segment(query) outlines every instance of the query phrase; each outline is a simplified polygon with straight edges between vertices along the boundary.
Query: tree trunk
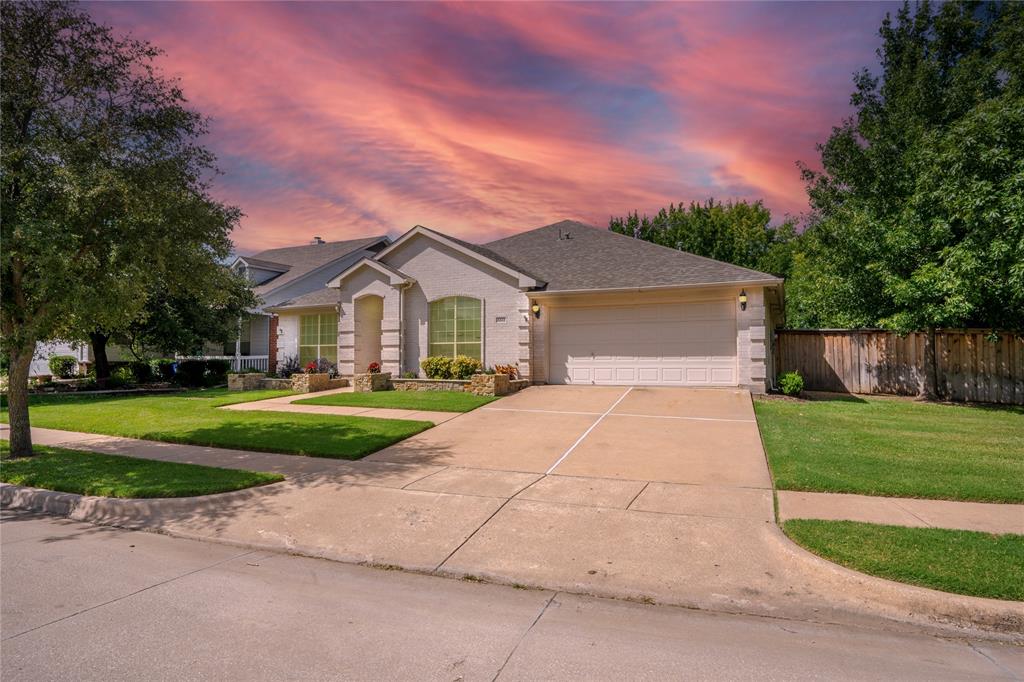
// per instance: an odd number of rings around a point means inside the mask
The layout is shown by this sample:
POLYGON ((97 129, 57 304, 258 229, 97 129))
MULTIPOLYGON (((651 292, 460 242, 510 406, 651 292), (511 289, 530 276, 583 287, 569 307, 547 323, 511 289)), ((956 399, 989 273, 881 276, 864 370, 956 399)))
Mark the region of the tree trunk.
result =
POLYGON ((109 335, 98 332, 91 332, 89 335, 93 354, 94 364, 97 383, 104 387, 110 375, 110 365, 107 357, 106 346, 109 339, 109 335))
POLYGON ((8 388, 9 433, 11 457, 25 457, 33 455, 28 404, 28 381, 31 363, 35 349, 34 343, 25 347, 11 349, 10 360, 10 370, 8 388))

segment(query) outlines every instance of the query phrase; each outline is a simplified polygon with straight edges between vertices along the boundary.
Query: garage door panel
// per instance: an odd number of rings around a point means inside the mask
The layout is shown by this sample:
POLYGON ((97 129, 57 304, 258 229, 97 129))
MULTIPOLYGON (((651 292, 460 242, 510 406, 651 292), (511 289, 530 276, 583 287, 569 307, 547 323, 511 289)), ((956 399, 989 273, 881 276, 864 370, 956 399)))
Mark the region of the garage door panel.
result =
POLYGON ((550 373, 552 382, 600 384, 736 385, 736 337, 733 300, 694 303, 606 307, 552 308, 550 323, 550 373))

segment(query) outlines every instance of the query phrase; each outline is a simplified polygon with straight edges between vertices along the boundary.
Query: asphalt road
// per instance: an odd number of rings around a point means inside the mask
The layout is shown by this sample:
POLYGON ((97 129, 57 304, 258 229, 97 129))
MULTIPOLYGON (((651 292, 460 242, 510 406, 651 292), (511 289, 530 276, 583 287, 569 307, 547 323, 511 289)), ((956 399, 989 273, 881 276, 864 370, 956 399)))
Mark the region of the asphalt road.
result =
POLYGON ((528 680, 603 679, 940 679, 1024 679, 1024 649, 996 643, 938 639, 924 634, 719 614, 445 579, 99 527, 60 519, 5 512, 0 529, 0 588, 2 604, 0 671, 4 680, 176 679, 528 680))

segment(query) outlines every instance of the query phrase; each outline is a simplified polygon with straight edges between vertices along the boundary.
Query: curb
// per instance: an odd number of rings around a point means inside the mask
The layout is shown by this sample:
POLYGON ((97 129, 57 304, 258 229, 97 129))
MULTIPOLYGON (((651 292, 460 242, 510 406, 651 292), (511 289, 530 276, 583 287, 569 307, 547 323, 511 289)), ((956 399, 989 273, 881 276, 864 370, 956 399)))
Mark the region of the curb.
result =
MULTIPOLYGON (((907 626, 926 629, 939 636, 970 637, 1024 643, 1024 603, 957 595, 891 581, 856 572, 823 559, 796 545, 773 523, 771 534, 779 549, 801 569, 831 587, 819 608, 802 619, 827 624, 851 619, 862 624, 880 619, 889 627, 907 626)), ((279 552, 373 567, 374 563, 366 557, 326 552, 318 548, 283 542, 258 543, 165 529, 151 500, 92 497, 0 483, 0 508, 40 512, 98 525, 153 532, 184 539, 211 542, 262 551, 279 552)), ((735 603, 713 602, 699 604, 673 599, 671 595, 653 595, 655 603, 708 611, 788 619, 735 603)), ((638 601, 638 595, 592 591, 581 585, 553 585, 536 583, 528 586, 600 597, 638 601)), ((184 513, 200 500, 223 499, 244 495, 246 490, 201 497, 159 499, 164 512, 179 506, 184 513)), ((460 579, 470 576, 470 572, 428 566, 400 565, 400 569, 411 572, 460 579)), ((473 577, 500 584, 521 584, 507 576, 472 573, 473 577)))

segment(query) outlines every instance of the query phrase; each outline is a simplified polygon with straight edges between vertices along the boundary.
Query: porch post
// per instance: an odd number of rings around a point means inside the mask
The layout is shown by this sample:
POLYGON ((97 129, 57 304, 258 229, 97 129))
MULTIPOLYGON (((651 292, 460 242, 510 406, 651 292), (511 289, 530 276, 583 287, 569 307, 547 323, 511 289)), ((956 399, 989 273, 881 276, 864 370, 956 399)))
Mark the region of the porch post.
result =
POLYGON ((239 372, 241 369, 241 363, 240 359, 241 355, 240 348, 240 337, 242 320, 239 316, 237 324, 237 329, 235 349, 234 367, 234 371, 239 372))

